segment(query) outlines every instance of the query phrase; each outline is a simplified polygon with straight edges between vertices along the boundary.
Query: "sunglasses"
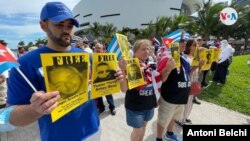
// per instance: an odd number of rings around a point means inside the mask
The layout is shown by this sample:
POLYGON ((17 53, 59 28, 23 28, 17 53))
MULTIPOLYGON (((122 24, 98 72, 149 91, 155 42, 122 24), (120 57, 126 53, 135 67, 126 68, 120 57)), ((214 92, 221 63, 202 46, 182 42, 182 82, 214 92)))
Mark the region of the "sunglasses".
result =
POLYGON ((111 70, 108 70, 104 71, 99 71, 98 74, 109 73, 110 71, 111 70))

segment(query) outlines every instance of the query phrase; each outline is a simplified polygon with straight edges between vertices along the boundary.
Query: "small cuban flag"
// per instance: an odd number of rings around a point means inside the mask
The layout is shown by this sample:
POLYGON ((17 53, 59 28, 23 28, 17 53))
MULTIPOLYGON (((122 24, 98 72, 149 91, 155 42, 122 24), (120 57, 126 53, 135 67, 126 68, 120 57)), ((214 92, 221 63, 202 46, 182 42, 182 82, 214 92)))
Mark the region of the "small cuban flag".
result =
POLYGON ((125 59, 129 59, 130 57, 129 50, 129 46, 127 36, 120 34, 116 33, 114 37, 112 39, 110 43, 107 48, 108 53, 109 52, 116 53, 119 60, 120 57, 121 59, 121 56, 124 56, 125 59))
POLYGON ((166 47, 170 47, 170 44, 174 41, 173 38, 162 38, 163 45, 166 47))
POLYGON ((11 54, 14 54, 10 52, 12 51, 3 45, 1 43, 0 46, 0 74, 1 74, 7 70, 8 70, 13 67, 17 67, 20 66, 18 62, 16 60, 14 56, 11 54))
POLYGON ((173 42, 179 42, 181 38, 182 39, 189 40, 190 38, 190 34, 189 33, 184 31, 180 29, 179 29, 163 37, 166 38, 172 38, 173 40, 173 42))

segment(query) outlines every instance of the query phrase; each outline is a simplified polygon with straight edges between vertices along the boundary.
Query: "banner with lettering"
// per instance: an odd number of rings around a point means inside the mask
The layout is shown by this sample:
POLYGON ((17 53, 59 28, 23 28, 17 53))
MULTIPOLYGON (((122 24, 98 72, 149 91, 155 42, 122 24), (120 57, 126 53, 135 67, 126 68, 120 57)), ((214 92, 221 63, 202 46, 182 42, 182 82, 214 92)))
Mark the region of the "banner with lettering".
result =
POLYGON ((45 83, 47 92, 55 91, 59 91, 61 97, 59 100, 59 105, 51 112, 52 122, 54 122, 63 116, 82 104, 88 100, 88 92, 89 70, 89 53, 50 53, 48 54, 41 54, 42 67, 44 74, 45 83))
POLYGON ((133 59, 128 59, 127 62, 128 63, 126 67, 127 74, 128 78, 128 83, 129 89, 133 89, 134 88, 145 84, 144 78, 140 67, 139 60, 138 58, 131 58, 133 59))
POLYGON ((202 49, 200 56, 201 54, 201 59, 204 60, 205 64, 201 67, 201 70, 209 70, 212 64, 213 60, 214 50, 212 49, 204 49, 203 51, 202 49))
POLYGON ((179 43, 171 43, 170 46, 171 53, 173 58, 175 62, 175 67, 180 67, 181 66, 180 61, 180 54, 179 43))
POLYGON ((92 75, 91 95, 90 98, 93 99, 107 95, 118 93, 120 93, 120 84, 116 79, 116 78, 115 74, 118 66, 117 55, 114 53, 93 53, 92 75))

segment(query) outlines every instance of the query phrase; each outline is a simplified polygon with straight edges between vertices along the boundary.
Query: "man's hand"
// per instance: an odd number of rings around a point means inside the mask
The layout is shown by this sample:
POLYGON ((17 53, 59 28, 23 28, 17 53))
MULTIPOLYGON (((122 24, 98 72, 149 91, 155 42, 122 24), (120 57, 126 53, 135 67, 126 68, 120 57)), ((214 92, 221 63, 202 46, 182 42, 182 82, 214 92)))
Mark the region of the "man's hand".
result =
POLYGON ((58 105, 58 101, 60 97, 59 93, 58 91, 50 92, 45 93, 41 91, 37 92, 35 92, 32 96, 30 100, 31 103, 30 106, 34 111, 42 115, 49 114, 50 114, 53 109, 58 105))

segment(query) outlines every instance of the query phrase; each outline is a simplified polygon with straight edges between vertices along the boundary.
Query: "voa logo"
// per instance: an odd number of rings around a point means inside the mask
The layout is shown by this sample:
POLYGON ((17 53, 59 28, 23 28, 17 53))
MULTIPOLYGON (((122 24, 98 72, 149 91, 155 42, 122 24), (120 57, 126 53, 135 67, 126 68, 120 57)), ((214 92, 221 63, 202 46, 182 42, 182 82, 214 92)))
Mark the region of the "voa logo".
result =
POLYGON ((230 7, 226 7, 228 8, 224 8, 220 13, 220 19, 223 24, 228 25, 234 25, 232 24, 236 23, 237 19, 238 19, 238 15, 235 9, 234 9, 230 7))

